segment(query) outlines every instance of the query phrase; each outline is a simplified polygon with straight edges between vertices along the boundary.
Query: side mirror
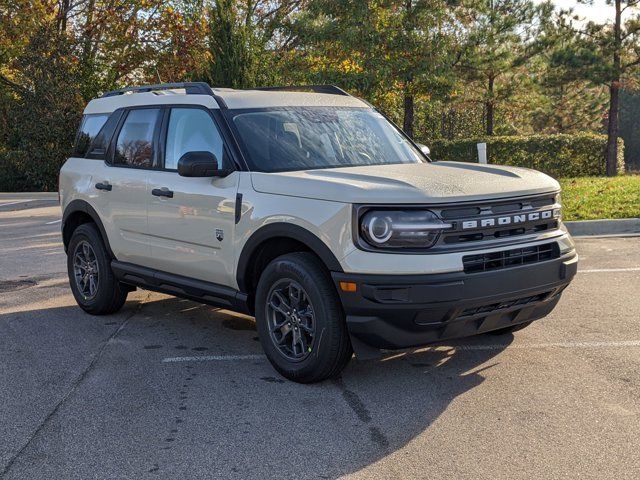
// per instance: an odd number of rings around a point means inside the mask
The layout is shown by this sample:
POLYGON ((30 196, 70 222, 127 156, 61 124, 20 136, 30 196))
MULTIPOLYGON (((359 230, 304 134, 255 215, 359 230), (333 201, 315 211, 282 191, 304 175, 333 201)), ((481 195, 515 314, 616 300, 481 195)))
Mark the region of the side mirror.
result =
POLYGON ((190 177, 213 177, 218 176, 220 177, 228 175, 228 171, 219 169, 217 158, 213 153, 206 151, 192 151, 184 154, 179 160, 177 169, 179 176, 190 177))
POLYGON ((417 145, 422 153, 428 157, 430 156, 430 148, 423 144, 418 143, 415 145, 417 145))

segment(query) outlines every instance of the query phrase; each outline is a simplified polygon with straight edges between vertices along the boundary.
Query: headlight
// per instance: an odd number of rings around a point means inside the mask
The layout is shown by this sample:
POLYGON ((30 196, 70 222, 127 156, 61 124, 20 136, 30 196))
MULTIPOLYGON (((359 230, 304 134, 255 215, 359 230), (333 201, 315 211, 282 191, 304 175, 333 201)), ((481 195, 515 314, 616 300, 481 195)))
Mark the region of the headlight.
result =
POLYGON ((428 210, 370 210, 361 217, 359 226, 361 238, 369 245, 376 248, 428 248, 434 245, 443 230, 452 228, 451 224, 444 223, 437 215, 428 210))

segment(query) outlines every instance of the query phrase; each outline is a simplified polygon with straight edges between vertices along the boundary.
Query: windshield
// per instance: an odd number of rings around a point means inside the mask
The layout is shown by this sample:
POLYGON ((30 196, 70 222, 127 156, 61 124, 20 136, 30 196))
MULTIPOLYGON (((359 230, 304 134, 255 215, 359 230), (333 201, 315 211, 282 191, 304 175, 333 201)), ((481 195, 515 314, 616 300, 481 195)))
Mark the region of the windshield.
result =
POLYGON ((315 169, 352 166, 410 163, 420 163, 425 161, 422 156, 401 133, 380 114, 372 109, 363 108, 303 107, 281 108, 230 111, 232 118, 250 167, 253 171, 270 172, 315 169))

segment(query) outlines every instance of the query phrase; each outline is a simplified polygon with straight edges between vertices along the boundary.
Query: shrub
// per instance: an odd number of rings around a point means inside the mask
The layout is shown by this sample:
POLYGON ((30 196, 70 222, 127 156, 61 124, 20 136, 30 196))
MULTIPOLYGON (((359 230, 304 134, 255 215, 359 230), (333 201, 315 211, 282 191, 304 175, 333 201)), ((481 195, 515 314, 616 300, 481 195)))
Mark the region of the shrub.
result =
POLYGON ((81 72, 72 42, 64 35, 60 35, 52 24, 44 23, 27 39, 28 43, 11 67, 20 72, 19 78, 24 85, 1 97, 2 124, 0 124, 0 191, 56 191, 58 172, 70 152, 84 104, 80 91, 81 72))
MULTIPOLYGON (((601 176, 606 174, 605 153, 607 139, 606 135, 587 133, 574 134, 538 135, 524 137, 520 136, 489 137, 448 141, 438 140, 431 143, 432 158, 439 160, 477 162, 477 143, 487 143, 487 151, 488 163, 493 164, 526 167, 536 169, 555 177, 601 176)), ((622 139, 619 139, 618 164, 618 173, 624 173, 624 145, 622 139)))
POLYGON ((10 192, 34 190, 33 188, 29 188, 29 183, 24 172, 23 163, 14 152, 7 152, 0 149, 0 192, 10 192))

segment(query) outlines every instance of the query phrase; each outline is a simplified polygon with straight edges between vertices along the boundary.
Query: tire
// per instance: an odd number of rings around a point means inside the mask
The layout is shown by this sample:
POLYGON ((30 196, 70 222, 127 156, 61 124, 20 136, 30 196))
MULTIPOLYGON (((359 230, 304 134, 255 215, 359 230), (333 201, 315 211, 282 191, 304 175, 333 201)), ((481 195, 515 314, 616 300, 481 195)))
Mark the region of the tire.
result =
POLYGON ((111 259, 105 247, 100 234, 95 224, 86 222, 75 229, 69 243, 67 255, 67 263, 69 279, 72 292, 79 306, 86 312, 93 315, 104 315, 117 312, 125 303, 129 289, 116 280, 111 269, 111 259), (78 264, 81 272, 91 272, 84 275, 76 275, 78 264), (84 265, 90 264, 89 271, 84 265), (89 279, 85 282, 81 279, 89 279))
POLYGON ((260 341, 268 359, 275 369, 286 378, 299 383, 314 383, 339 375, 351 358, 353 353, 340 300, 326 268, 312 253, 293 253, 276 258, 266 267, 259 280, 256 293, 256 320, 260 341))
POLYGON ((532 324, 533 322, 529 321, 531 322, 527 322, 520 324, 504 328, 488 332, 486 333, 493 335, 503 335, 516 332, 525 328, 532 324))

